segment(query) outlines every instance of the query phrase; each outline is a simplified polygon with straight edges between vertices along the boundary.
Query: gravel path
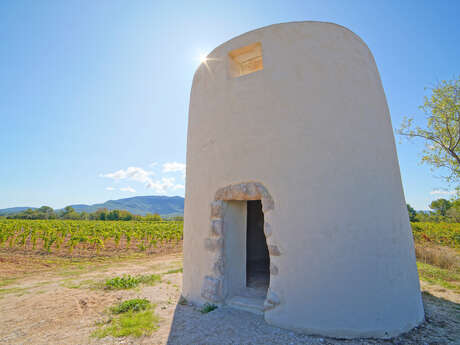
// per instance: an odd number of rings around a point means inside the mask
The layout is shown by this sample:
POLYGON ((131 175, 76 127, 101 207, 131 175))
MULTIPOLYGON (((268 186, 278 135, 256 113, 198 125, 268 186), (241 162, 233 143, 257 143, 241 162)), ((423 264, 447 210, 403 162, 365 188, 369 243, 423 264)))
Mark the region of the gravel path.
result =
POLYGON ((161 257, 149 257, 121 262, 95 264, 90 267, 47 267, 35 272, 36 266, 24 269, 24 263, 30 262, 27 257, 11 260, 11 255, 4 256, 0 266, 0 277, 7 277, 12 273, 19 272, 22 276, 0 290, 0 345, 26 344, 30 345, 69 344, 178 345, 226 345, 230 344, 253 345, 325 344, 334 345, 344 344, 351 345, 365 344, 400 345, 435 345, 460 344, 460 295, 432 285, 422 284, 423 289, 432 293, 423 293, 427 321, 416 329, 398 338, 385 341, 368 339, 346 340, 309 336, 271 326, 260 316, 226 307, 222 307, 204 315, 193 306, 177 304, 181 292, 182 273, 164 275, 161 283, 132 290, 112 291, 90 288, 93 282, 116 276, 158 273, 181 267, 181 255, 174 254, 161 257), (151 335, 138 338, 94 338, 90 335, 96 328, 95 323, 105 317, 107 308, 119 301, 135 297, 146 298, 157 306, 155 311, 161 319, 158 330, 151 335))
POLYGON ((271 345, 303 344, 322 345, 328 344, 332 345, 345 344, 353 345, 362 344, 390 344, 407 345, 411 344, 430 345, 460 344, 460 305, 433 296, 429 294, 424 294, 424 299, 427 321, 416 329, 395 339, 387 340, 364 339, 350 340, 340 340, 328 338, 309 336, 271 326, 264 321, 264 317, 226 307, 219 308, 207 314, 202 314, 193 307, 178 305, 175 311, 167 344, 172 345, 204 344, 209 345, 222 345, 237 344, 254 345, 258 344, 271 345))

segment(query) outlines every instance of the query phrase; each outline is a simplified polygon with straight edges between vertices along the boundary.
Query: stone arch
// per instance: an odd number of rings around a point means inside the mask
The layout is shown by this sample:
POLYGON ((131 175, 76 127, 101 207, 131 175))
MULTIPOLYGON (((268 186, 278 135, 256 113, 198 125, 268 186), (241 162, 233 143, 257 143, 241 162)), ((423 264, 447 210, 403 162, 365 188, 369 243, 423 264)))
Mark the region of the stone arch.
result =
MULTIPOLYGON (((279 274, 279 270, 275 263, 277 257, 282 254, 278 246, 274 244, 271 238, 273 230, 272 226, 269 221, 270 217, 270 213, 274 210, 275 205, 272 197, 265 186, 259 182, 245 182, 226 186, 217 190, 213 202, 211 203, 210 222, 210 236, 205 239, 205 249, 213 253, 213 263, 212 274, 205 277, 202 288, 202 297, 216 303, 223 302, 225 298, 223 288, 225 273, 224 233, 223 212, 223 206, 225 201, 238 201, 261 200, 264 217, 264 231, 270 258, 270 284, 271 286, 272 276, 279 274)), ((269 286, 264 306, 265 310, 271 309, 280 303, 278 297, 269 286)))

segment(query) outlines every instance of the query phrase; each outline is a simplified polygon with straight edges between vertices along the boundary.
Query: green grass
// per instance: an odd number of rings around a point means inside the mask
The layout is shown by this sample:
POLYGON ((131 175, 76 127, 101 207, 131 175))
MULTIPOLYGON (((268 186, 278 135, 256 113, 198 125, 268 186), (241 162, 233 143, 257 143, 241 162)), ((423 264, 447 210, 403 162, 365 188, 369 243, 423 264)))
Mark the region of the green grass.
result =
POLYGON ((18 279, 16 278, 0 278, 0 287, 1 287, 12 284, 13 283, 18 279))
POLYGON ((149 335, 153 332, 158 329, 159 317, 154 312, 154 305, 151 305, 149 301, 144 299, 131 299, 123 302, 114 307, 111 308, 111 311, 115 316, 109 320, 106 324, 99 325, 99 328, 92 335, 96 337, 101 338, 108 336, 119 337, 131 336, 138 337, 145 335, 149 335))
POLYGON ((144 284, 152 286, 161 281, 161 276, 157 274, 152 274, 150 275, 142 275, 134 277, 134 276, 127 275, 120 277, 116 277, 105 281, 104 288, 110 290, 126 289, 130 289, 136 287, 140 284, 144 284))
POLYGON ((98 285, 93 279, 89 279, 80 281, 75 281, 71 279, 67 279, 63 281, 62 280, 61 286, 72 289, 88 288, 92 288, 98 286, 98 285))
POLYGON ((428 264, 427 263, 417 262, 418 270, 420 279, 428 283, 435 284, 456 292, 460 292, 460 274, 457 270, 453 270, 445 269, 428 264))
POLYGON ((179 273, 183 273, 183 268, 179 268, 175 269, 169 270, 165 273, 163 274, 172 274, 179 273))
POLYGON ((150 285, 152 286, 161 281, 161 275, 157 274, 152 274, 150 275, 142 275, 137 277, 139 281, 139 283, 143 284, 150 285))
POLYGON ((182 266, 182 260, 174 260, 176 261, 168 262, 169 263, 162 262, 158 262, 154 264, 151 266, 151 270, 154 272, 162 271, 168 269, 172 270, 174 269, 181 268, 182 266))
MULTIPOLYGON (((60 276, 65 277, 76 277, 83 274, 96 271, 102 271, 118 264, 124 265, 130 262, 135 262, 146 258, 148 254, 142 253, 130 253, 128 254, 124 254, 113 256, 78 257, 50 257, 46 259, 41 258, 36 260, 37 264, 45 263, 60 276)), ((31 258, 36 258, 32 254, 31 258)))
POLYGON ((22 295, 28 292, 29 288, 22 288, 14 287, 12 288, 8 288, 0 289, 0 295, 11 294, 22 295))

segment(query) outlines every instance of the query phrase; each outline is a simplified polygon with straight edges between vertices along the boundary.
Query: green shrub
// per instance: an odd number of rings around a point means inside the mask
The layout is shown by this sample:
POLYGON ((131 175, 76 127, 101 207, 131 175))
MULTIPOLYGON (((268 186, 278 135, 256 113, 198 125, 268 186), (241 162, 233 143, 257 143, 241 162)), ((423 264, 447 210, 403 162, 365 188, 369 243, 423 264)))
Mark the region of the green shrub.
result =
POLYGON ((139 278, 133 277, 129 275, 125 275, 127 276, 117 277, 106 280, 105 285, 105 289, 111 290, 122 289, 129 289, 135 287, 140 283, 139 278))
POLYGON ((146 299, 141 299, 137 298, 135 299, 131 299, 123 302, 114 307, 111 308, 111 313, 116 314, 125 313, 131 311, 136 312, 145 310, 149 308, 150 306, 150 302, 146 299))
POLYGON ((156 283, 161 281, 161 275, 155 274, 150 275, 142 275, 134 277, 129 275, 125 275, 121 277, 116 277, 105 281, 104 288, 108 290, 128 289, 133 288, 141 284, 153 285, 156 283))

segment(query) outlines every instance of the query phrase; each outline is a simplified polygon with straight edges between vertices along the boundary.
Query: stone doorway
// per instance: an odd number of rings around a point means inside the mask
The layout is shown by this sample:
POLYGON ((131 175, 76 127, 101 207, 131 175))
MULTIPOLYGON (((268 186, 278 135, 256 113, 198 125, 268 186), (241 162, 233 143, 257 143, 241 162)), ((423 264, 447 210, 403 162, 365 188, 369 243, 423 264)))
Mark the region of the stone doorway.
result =
POLYGON ((201 294, 204 299, 216 303, 225 303, 238 308, 261 314, 265 311, 276 307, 281 302, 270 286, 271 278, 279 274, 279 271, 276 260, 282 253, 271 235, 273 230, 269 220, 275 205, 272 197, 264 186, 258 182, 247 182, 227 186, 217 190, 211 208, 210 236, 205 239, 204 248, 212 253, 212 272, 204 277, 201 294), (255 224, 255 230, 250 226, 249 270, 247 258, 248 250, 247 246, 248 226, 247 217, 249 212, 249 224, 255 224), (264 253, 258 256, 253 253, 264 253), (252 236, 257 237, 254 242, 252 236), (247 268, 249 273, 247 277, 247 268))

